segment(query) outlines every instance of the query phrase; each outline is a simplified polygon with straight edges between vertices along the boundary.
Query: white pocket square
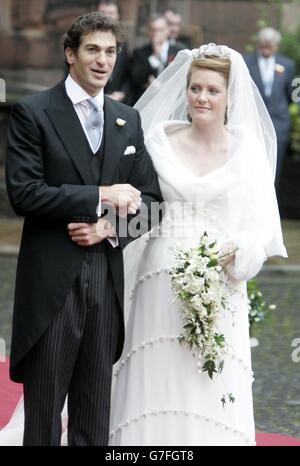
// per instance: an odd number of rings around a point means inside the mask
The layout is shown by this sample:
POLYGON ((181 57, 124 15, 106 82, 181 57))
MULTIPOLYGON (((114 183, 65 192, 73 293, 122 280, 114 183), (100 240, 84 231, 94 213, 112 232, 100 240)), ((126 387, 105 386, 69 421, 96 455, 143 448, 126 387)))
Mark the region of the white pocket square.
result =
POLYGON ((127 147, 123 155, 127 155, 134 154, 136 153, 136 149, 135 146, 127 146, 127 147))

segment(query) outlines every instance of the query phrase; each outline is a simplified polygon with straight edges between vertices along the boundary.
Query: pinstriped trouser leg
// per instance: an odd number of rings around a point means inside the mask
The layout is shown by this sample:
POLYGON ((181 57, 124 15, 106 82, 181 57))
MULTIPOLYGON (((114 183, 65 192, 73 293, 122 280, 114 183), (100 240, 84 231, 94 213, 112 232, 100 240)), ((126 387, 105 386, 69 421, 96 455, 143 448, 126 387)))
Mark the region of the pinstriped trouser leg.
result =
POLYGON ((87 254, 80 272, 67 298, 64 308, 26 358, 24 376, 24 395, 25 417, 24 445, 59 445, 61 436, 61 411, 68 392, 69 426, 69 445, 105 445, 108 441, 111 378, 113 361, 116 350, 121 320, 121 316, 109 272, 106 255, 102 253, 87 254))
MULTIPOLYGON (((70 387, 68 400, 69 420, 68 441, 69 445, 107 445, 108 441, 112 367, 117 348, 117 342, 120 326, 120 315, 114 289, 111 282, 108 285, 107 281, 99 280, 99 273, 90 275, 87 296, 88 309, 82 341, 70 387), (109 312, 98 312, 105 307, 109 312)), ((100 271, 100 276, 108 276, 107 261, 103 261, 99 254, 90 254, 91 269, 100 271)))

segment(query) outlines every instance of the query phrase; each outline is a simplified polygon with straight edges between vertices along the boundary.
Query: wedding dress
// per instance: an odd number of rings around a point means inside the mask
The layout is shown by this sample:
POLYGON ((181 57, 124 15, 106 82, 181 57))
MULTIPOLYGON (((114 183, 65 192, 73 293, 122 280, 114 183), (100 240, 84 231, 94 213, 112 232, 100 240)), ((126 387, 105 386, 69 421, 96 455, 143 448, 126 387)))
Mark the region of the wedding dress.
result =
MULTIPOLYGON (((251 386, 253 380, 249 339, 248 306, 245 281, 253 276, 261 267, 266 258, 265 249, 268 233, 252 248, 251 232, 236 232, 232 235, 233 213, 229 208, 228 193, 235 195, 239 187, 240 180, 234 178, 230 165, 243 154, 243 146, 238 146, 232 157, 221 167, 201 177, 196 176, 175 156, 165 131, 178 130, 190 124, 180 121, 163 123, 157 126, 148 139, 147 146, 157 172, 164 200, 172 206, 165 215, 160 226, 160 237, 152 237, 150 233, 130 245, 125 251, 125 266, 127 281, 125 300, 125 344, 122 356, 115 369, 111 418, 110 445, 254 445, 255 435, 251 386), (223 372, 211 380, 205 372, 198 373, 196 360, 191 351, 177 342, 182 329, 180 307, 173 299, 168 270, 174 263, 171 248, 177 243, 195 245, 205 230, 211 238, 217 239, 220 245, 233 243, 239 248, 235 263, 227 267, 235 293, 230 297, 233 316, 228 312, 221 320, 219 327, 223 332, 229 345, 223 372), (236 400, 222 407, 221 396, 230 391, 236 400), (182 207, 185 202, 192 204, 183 217, 182 207)), ((260 163, 254 156, 248 173, 259 181, 260 163)), ((243 138, 246 146, 248 138, 243 138)), ((235 135, 231 134, 233 144, 235 135)), ((236 129, 239 134, 243 129, 236 129)), ((284 246, 282 252, 285 256, 284 246)))

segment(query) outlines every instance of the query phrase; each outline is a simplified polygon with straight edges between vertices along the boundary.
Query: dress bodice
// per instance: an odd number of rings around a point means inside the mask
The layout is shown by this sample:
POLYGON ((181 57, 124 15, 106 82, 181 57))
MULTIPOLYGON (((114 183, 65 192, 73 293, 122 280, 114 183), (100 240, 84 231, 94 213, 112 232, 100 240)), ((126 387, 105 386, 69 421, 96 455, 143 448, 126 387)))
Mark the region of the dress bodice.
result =
MULTIPOLYGON (((229 264, 231 275, 237 279, 246 280, 257 274, 267 257, 276 254, 286 257, 286 251, 282 241, 280 221, 273 182, 264 152, 253 134, 243 127, 230 127, 229 134, 228 158, 225 164, 203 176, 197 176, 177 157, 172 148, 166 132, 184 128, 191 123, 180 121, 170 121, 160 123, 150 131, 146 140, 146 145, 157 173, 163 197, 166 204, 165 213, 162 223, 158 228, 164 241, 166 263, 172 257, 167 251, 172 244, 177 241, 186 245, 197 242, 205 230, 212 239, 218 241, 220 248, 236 247, 235 261, 229 264)), ((161 251, 157 259, 162 260, 161 251)))
POLYGON ((162 225, 166 228, 171 225, 175 227, 184 227, 186 234, 189 229, 201 231, 208 229, 217 235, 226 234, 226 226, 228 222, 228 202, 229 194, 235 186, 234 178, 228 169, 228 162, 219 168, 203 176, 196 176, 176 155, 173 150, 166 134, 166 130, 169 126, 181 128, 190 124, 185 122, 165 122, 156 127, 147 141, 146 144, 157 172, 162 193, 166 206, 166 213, 162 225))

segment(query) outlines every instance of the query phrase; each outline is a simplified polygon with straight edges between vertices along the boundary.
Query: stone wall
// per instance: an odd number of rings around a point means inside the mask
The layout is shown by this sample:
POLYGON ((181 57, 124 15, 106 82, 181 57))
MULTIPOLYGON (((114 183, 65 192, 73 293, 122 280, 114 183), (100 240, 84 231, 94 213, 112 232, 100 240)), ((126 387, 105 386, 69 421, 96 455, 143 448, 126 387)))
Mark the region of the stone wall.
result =
POLYGON ((269 23, 278 28, 280 25, 281 18, 279 6, 275 3, 240 1, 193 1, 191 7, 191 12, 190 21, 193 22, 193 17, 201 24, 203 35, 203 40, 205 43, 209 42, 222 43, 226 44, 242 52, 244 51, 246 46, 250 43, 258 27, 258 21, 263 18, 268 18, 269 23))

